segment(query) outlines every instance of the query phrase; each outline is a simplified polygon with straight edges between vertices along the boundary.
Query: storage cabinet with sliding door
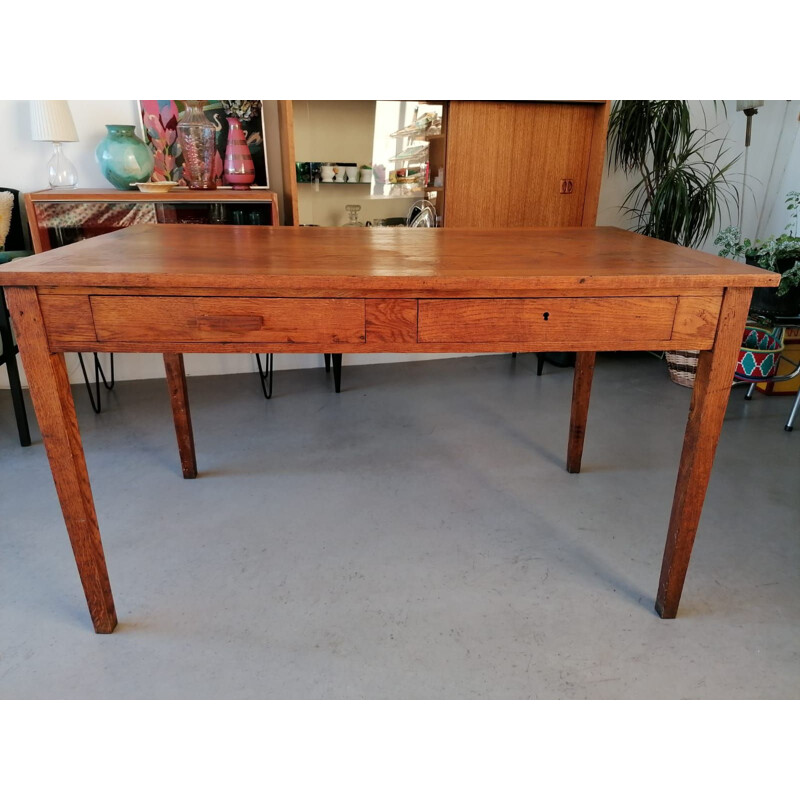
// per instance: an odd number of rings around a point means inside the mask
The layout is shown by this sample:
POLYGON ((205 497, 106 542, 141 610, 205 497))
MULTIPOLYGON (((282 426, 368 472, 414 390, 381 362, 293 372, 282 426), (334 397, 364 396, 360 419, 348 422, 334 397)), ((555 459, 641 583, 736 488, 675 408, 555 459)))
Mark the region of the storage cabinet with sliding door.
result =
POLYGON ((518 102, 450 101, 448 105, 445 182, 444 224, 448 227, 560 227, 595 225, 604 156, 609 102, 518 102))

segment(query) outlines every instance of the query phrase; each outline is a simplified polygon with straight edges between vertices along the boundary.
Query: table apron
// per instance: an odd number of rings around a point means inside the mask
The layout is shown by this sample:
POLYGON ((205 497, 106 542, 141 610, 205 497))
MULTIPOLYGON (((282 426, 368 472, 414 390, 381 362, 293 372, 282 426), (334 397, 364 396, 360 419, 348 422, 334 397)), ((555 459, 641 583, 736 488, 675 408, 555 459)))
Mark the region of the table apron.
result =
POLYGON ((208 296, 38 292, 51 352, 79 351, 146 352, 481 352, 571 350, 576 351, 688 349, 705 350, 713 347, 722 299, 722 290, 710 290, 706 293, 644 296, 638 294, 614 296, 443 298, 372 298, 208 296))

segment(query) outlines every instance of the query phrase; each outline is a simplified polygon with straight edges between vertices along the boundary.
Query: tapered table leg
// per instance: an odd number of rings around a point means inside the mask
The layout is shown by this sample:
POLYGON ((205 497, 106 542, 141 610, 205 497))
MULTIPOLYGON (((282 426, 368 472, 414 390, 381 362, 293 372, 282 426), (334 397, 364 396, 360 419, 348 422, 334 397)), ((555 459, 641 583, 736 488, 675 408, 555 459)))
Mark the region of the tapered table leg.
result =
POLYGON ((50 464, 51 470, 94 628, 97 633, 109 633, 114 630, 117 620, 72 395, 63 354, 50 352, 35 288, 8 287, 7 300, 18 336, 18 346, 29 385, 31 397, 50 464))
POLYGON ((594 352, 578 352, 576 356, 576 360, 573 383, 573 390, 567 459, 566 469, 571 473, 580 473, 582 455, 596 355, 594 352))
POLYGON ((163 353, 168 388, 170 396, 181 464, 184 478, 189 479, 197 478, 197 467, 196 458, 183 359, 183 355, 179 353, 163 353))
POLYGON ((677 611, 708 484, 714 457, 728 401, 752 293, 752 288, 732 288, 725 291, 713 350, 700 352, 662 565, 661 575, 655 608, 662 618, 675 618, 677 611))

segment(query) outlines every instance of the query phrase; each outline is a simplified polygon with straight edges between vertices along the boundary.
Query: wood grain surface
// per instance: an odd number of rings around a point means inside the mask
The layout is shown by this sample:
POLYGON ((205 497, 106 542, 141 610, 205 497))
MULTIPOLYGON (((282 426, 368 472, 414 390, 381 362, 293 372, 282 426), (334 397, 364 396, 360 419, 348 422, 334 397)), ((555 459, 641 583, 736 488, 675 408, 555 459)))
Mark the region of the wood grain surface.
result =
POLYGON ((445 226, 490 228, 544 226, 573 226, 582 225, 595 114, 602 108, 590 104, 479 101, 450 101, 448 112, 445 226), (566 180, 570 185, 568 194, 561 189, 566 180))
POLYGON ((692 549, 700 518, 716 449, 730 393, 731 385, 746 322, 752 291, 745 288, 734 288, 725 292, 720 319, 719 334, 712 350, 700 353, 670 519, 656 604, 656 610, 662 618, 672 618, 676 616, 692 549))
POLYGON ((44 325, 35 290, 30 287, 7 290, 7 301, 20 345, 20 353, 30 389, 30 393, 50 465, 56 489, 94 628, 97 633, 111 633, 116 626, 117 620, 76 414, 63 354, 51 354, 48 347, 44 325))
POLYGON ((449 292, 452 296, 479 297, 488 291, 501 291, 507 296, 524 296, 541 289, 560 291, 595 289, 684 289, 733 286, 776 286, 781 277, 775 273, 610 227, 495 230, 467 229, 350 228, 184 225, 134 226, 9 263, 0 268, 0 285, 147 287, 181 289, 204 287, 262 289, 277 293, 286 288, 336 292, 406 290, 421 298, 428 292, 449 292))
POLYGON ((230 342, 297 343, 328 345, 339 343, 363 342, 365 318, 364 300, 357 299, 243 298, 92 296, 90 300, 95 327, 100 341, 150 342, 154 341, 189 342, 230 342))
POLYGON ((183 355, 179 353, 163 353, 168 390, 172 408, 180 459, 184 478, 193 479, 197 477, 197 465, 184 365, 183 355))
POLYGON ((573 381, 573 391, 566 468, 569 473, 580 473, 592 383, 596 358, 596 354, 592 352, 577 352, 573 381))
POLYGON ((366 341, 370 343, 417 344, 417 325, 418 301, 409 299, 367 299, 365 303, 366 317, 366 341))
POLYGON ((424 343, 471 343, 515 341, 540 344, 542 350, 555 349, 579 341, 586 347, 607 348, 615 343, 623 345, 627 342, 644 339, 665 340, 670 338, 678 298, 668 297, 513 299, 460 299, 419 301, 419 342, 424 343))

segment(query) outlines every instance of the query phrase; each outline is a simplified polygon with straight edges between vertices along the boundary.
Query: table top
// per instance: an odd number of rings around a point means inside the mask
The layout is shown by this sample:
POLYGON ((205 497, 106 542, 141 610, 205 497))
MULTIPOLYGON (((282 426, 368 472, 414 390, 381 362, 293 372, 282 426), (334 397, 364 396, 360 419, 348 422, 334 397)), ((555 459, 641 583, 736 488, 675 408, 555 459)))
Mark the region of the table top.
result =
POLYGON ((453 292, 463 296, 479 296, 485 291, 534 292, 538 290, 682 290, 729 287, 777 286, 779 274, 611 227, 479 229, 336 228, 160 224, 134 226, 16 261, 0 268, 0 285, 97 287, 282 289, 365 290, 453 292))

